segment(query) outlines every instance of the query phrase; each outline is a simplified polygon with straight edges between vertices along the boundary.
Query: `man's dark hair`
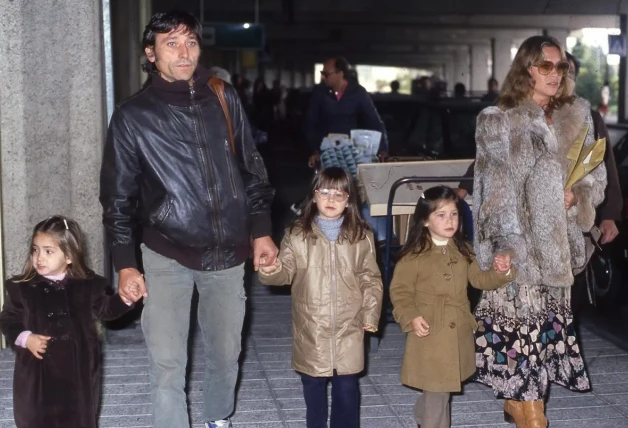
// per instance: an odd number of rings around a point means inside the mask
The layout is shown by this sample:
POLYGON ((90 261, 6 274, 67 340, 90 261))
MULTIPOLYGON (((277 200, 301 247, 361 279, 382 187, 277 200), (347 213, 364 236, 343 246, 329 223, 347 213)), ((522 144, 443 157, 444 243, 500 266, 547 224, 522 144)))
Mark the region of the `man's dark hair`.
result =
POLYGON ((495 77, 491 77, 488 81, 488 86, 492 86, 490 85, 493 84, 497 86, 498 86, 498 82, 496 78, 495 77))
POLYGON ((346 58, 340 56, 338 57, 331 58, 334 60, 334 68, 338 71, 342 71, 346 79, 351 69, 351 67, 349 63, 346 59, 346 58))
POLYGON ((395 92, 399 91, 400 87, 400 85, 399 81, 395 80, 391 82, 390 85, 392 91, 395 92))
MULTIPOLYGON (((185 28, 196 37, 200 46, 202 42, 202 34, 203 30, 201 24, 194 16, 187 12, 178 10, 172 10, 167 12, 162 12, 154 14, 144 30, 142 42, 142 47, 145 48, 155 46, 156 34, 166 34, 176 30, 181 27, 185 28)), ((149 74, 153 74, 157 72, 155 64, 146 59, 142 67, 145 72, 149 74)))
POLYGON ((574 72, 576 77, 578 76, 580 68, 580 63, 576 58, 575 56, 568 52, 566 52, 566 56, 568 61, 571 62, 573 62, 575 68, 574 72))

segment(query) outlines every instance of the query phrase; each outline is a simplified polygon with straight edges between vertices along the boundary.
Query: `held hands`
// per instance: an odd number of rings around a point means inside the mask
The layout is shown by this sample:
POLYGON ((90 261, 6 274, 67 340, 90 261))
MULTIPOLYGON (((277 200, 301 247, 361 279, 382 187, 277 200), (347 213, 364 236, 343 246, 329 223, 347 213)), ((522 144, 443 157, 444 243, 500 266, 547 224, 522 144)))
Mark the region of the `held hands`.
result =
POLYGON ((26 346, 29 351, 38 359, 42 360, 43 358, 42 354, 46 352, 48 342, 51 338, 50 336, 46 336, 35 334, 29 334, 26 340, 26 346))
POLYGON ((277 260, 277 256, 279 251, 273 241, 269 236, 268 236, 258 238, 253 241, 253 254, 254 270, 258 271, 260 267, 270 267, 276 264, 277 260))
POLYGON ((578 203, 578 199, 577 197, 573 192, 571 187, 567 189, 566 188, 564 195, 564 199, 565 207, 567 210, 574 206, 578 203))
POLYGON ((430 328, 428 324, 423 317, 419 316, 412 321, 411 324, 412 329, 417 336, 420 337, 425 337, 429 335, 429 330, 430 328))
POLYGON ((119 273, 118 292, 121 298, 125 303, 138 301, 143 297, 147 297, 148 295, 146 288, 144 277, 137 269, 133 268, 120 269, 119 273))
POLYGON ((500 273, 505 274, 511 269, 511 259, 510 255, 505 254, 503 255, 496 255, 494 261, 493 266, 496 271, 500 273))
POLYGON ((265 266, 260 266, 259 269, 262 273, 267 274, 271 274, 278 270, 281 266, 281 262, 277 259, 273 265, 265 266))

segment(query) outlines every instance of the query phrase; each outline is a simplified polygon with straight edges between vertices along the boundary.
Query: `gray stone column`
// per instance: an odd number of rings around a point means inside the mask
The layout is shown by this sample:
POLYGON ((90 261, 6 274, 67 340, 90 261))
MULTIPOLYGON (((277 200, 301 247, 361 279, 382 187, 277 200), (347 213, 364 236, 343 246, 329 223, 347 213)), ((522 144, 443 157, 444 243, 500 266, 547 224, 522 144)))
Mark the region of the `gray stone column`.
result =
POLYGON ((468 48, 464 49, 461 49, 455 52, 454 59, 454 67, 452 75, 448 82, 450 82, 449 88, 452 89, 456 83, 463 83, 467 89, 470 89, 470 53, 468 48))
POLYGON ((98 199, 98 181, 106 119, 104 107, 101 2, 97 1, 73 0, 38 0, 24 1, 0 0, 0 148, 1 154, 4 237, 5 276, 19 273, 29 252, 29 240, 32 227, 39 221, 56 213, 76 219, 87 237, 90 267, 100 274, 103 270, 103 237, 101 221, 101 209, 98 199))
POLYGON ((512 63, 511 58, 512 39, 507 37, 498 37, 492 40, 492 52, 493 76, 498 82, 500 88, 501 88, 512 63))
POLYGON ((482 92, 482 91, 486 92, 487 88, 487 82, 489 78, 489 73, 488 62, 490 54, 490 48, 486 45, 473 45, 471 48, 471 88, 468 88, 472 91, 482 92))
POLYGON ((569 30, 565 29, 549 29, 544 31, 545 34, 552 37, 556 38, 561 45, 565 51, 567 48, 567 38, 569 35, 569 30))

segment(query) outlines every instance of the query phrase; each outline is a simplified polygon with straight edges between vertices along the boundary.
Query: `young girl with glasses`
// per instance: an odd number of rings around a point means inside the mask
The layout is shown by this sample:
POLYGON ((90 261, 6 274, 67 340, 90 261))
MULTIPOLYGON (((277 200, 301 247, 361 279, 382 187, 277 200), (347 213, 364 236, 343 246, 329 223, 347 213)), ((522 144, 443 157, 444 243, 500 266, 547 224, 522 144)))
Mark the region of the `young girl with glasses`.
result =
POLYGON ((373 235, 364 221, 359 217, 358 196, 352 177, 341 168, 332 167, 319 172, 314 180, 308 196, 301 207, 301 215, 288 230, 282 242, 278 261, 274 266, 260 267, 260 282, 269 285, 292 284, 293 367, 301 376, 306 406, 307 428, 327 427, 327 381, 332 382, 331 428, 357 428, 359 424, 359 391, 358 378, 364 367, 364 331, 377 331, 382 303, 382 284, 380 272, 376 262, 373 235))

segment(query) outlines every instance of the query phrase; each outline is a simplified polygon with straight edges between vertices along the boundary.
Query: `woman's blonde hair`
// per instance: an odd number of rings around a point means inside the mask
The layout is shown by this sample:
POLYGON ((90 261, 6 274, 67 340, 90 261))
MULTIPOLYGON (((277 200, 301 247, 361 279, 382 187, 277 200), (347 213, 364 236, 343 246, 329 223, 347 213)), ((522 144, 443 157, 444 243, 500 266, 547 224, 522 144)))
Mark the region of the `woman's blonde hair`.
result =
MULTIPOLYGON (((555 38, 547 36, 534 36, 525 40, 519 48, 503 84, 497 103, 498 107, 504 110, 516 107, 533 96, 535 82, 529 70, 534 65, 545 60, 543 52, 543 48, 548 47, 555 47, 560 51, 561 59, 566 61, 566 54, 560 44, 555 38)), ((555 96, 551 98, 546 111, 549 115, 554 109, 559 109, 562 105, 571 103, 574 99, 573 93, 573 82, 569 79, 568 75, 564 75, 561 80, 558 90, 555 96)))

